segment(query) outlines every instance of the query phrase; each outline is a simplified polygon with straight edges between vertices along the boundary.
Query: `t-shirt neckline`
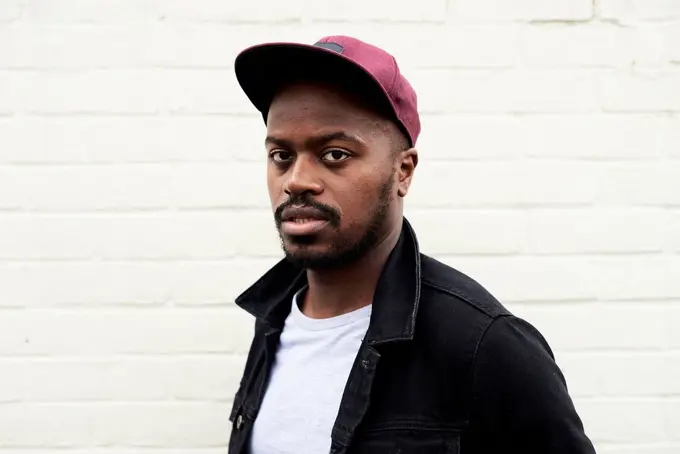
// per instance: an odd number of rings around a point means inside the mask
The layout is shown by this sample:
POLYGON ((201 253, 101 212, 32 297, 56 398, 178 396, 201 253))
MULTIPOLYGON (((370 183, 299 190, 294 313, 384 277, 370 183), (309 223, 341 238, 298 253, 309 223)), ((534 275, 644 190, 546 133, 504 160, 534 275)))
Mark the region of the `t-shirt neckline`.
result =
POLYGON ((299 300, 308 287, 304 287, 294 295, 292 304, 291 313, 292 320, 296 325, 305 330, 314 331, 334 329, 352 324, 369 318, 372 310, 372 303, 366 306, 344 314, 328 318, 320 319, 312 318, 305 315, 300 309, 299 300))

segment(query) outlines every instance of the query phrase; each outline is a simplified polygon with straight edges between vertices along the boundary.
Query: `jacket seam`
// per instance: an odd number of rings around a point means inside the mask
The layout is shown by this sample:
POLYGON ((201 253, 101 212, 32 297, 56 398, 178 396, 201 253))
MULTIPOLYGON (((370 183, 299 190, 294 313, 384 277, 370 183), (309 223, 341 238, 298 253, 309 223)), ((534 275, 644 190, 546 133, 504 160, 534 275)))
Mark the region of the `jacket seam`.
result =
POLYGON ((419 430, 437 432, 451 432, 460 433, 467 422, 452 424, 439 424, 425 423, 418 420, 401 419, 396 421, 379 425, 365 430, 364 433, 368 434, 404 430, 419 430))
POLYGON ((485 315, 493 319, 505 315, 510 315, 505 309, 495 316, 491 314, 486 310, 482 308, 480 303, 476 301, 475 302, 476 298, 472 297, 465 292, 459 290, 449 289, 433 283, 426 278, 422 278, 423 283, 433 288, 464 301, 485 315))
POLYGON ((416 317, 420 304, 421 291, 422 279, 421 256, 419 250, 419 246, 416 238, 412 235, 412 240, 415 252, 415 256, 416 264, 415 271, 416 294, 414 300, 414 307, 412 313, 412 317, 410 329, 410 335, 413 336, 415 332, 416 321, 416 317))
MULTIPOLYGON (((473 355, 473 359, 471 369, 471 385, 472 389, 471 404, 471 409, 473 408, 477 399, 476 378, 476 370, 478 354, 481 344, 492 326, 493 325, 502 318, 513 316, 509 314, 502 314, 495 318, 492 318, 491 320, 483 331, 476 344, 473 355)), ((469 418, 470 427, 473 427, 473 415, 471 411, 469 418)))

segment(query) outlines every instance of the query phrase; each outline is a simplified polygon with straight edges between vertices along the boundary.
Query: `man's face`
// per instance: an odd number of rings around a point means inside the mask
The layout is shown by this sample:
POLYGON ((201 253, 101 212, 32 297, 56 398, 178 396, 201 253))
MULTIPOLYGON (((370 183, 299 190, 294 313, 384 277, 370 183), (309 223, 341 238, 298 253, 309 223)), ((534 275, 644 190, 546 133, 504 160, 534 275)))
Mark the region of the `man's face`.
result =
POLYGON ((357 102, 332 89, 310 84, 300 84, 286 88, 276 97, 269 110, 267 125, 267 182, 276 224, 286 257, 303 268, 320 269, 338 268, 365 256, 386 234, 396 201, 394 144, 384 120, 357 102))

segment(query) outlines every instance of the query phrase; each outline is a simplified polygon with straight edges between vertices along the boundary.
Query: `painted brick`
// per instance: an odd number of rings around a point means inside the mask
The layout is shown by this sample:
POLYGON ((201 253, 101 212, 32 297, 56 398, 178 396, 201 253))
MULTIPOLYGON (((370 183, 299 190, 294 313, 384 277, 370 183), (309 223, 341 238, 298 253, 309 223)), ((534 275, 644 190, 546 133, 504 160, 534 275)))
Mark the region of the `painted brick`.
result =
POLYGON ((437 112, 443 110, 457 112, 486 113, 515 112, 513 113, 560 112, 586 113, 596 110, 595 97, 597 82, 593 75, 579 70, 572 72, 550 70, 540 71, 519 70, 510 72, 483 73, 444 71, 423 72, 422 79, 418 79, 423 95, 423 110, 437 112))
POLYGON ((598 210, 588 209, 586 210, 535 210, 530 213, 528 219, 527 244, 525 252, 532 254, 626 253, 659 252, 663 250, 666 239, 665 235, 668 218, 664 210, 598 210))
POLYGON ((26 166, 0 167, 0 208, 22 207, 29 210, 57 211, 90 210, 167 208, 171 205, 169 186, 172 181, 172 175, 164 164, 121 166, 97 166, 93 167, 75 166, 26 166))
POLYGON ((264 177, 264 123, 234 80, 233 59, 242 48, 265 41, 315 41, 323 35, 350 34, 392 51, 418 93, 423 122, 420 161, 405 207, 425 251, 475 278, 515 312, 536 325, 551 343, 597 451, 612 454, 669 454, 679 452, 680 314, 680 198, 679 4, 674 0, 471 0, 411 2, 351 2, 341 8, 320 2, 232 2, 217 0, 57 0, 49 1, 3 0, 0 12, 0 397, 0 454, 226 454, 229 409, 253 330, 253 318, 232 305, 235 297, 281 258, 264 177))
POLYGON ((675 116, 670 119, 669 126, 665 138, 665 143, 667 144, 666 151, 669 156, 674 157, 680 157, 680 116, 675 116))
POLYGON ((102 356, 117 354, 178 354, 243 353, 247 348, 243 341, 251 335, 254 324, 251 316, 231 308, 161 309, 105 309, 87 310, 74 308, 57 310, 37 309, 29 311, 17 310, 4 311, 0 324, 0 356, 29 355, 59 355, 102 356))
POLYGON ((585 163, 564 161, 546 162, 523 162, 519 161, 507 162, 429 162, 425 160, 419 165, 408 200, 412 207, 508 207, 554 205, 563 206, 585 205, 593 202, 597 196, 599 188, 598 175, 590 165, 585 163), (573 181, 578 181, 579 185, 574 185, 573 181))
POLYGON ((3 58, 0 62, 1 68, 20 68, 33 69, 37 68, 62 69, 97 68, 124 66, 141 66, 148 62, 151 41, 148 27, 123 25, 111 26, 88 24, 46 24, 37 26, 23 23, 0 28, 0 48, 3 58))
POLYGON ((606 19, 610 19, 627 22, 643 20, 658 20, 663 19, 667 20, 680 18, 680 5, 674 0, 599 0, 599 17, 606 19))
MULTIPOLYGON (((526 319, 540 330, 554 349, 561 354, 565 352, 584 352, 600 350, 620 350, 629 351, 654 349, 659 350, 667 346, 667 334, 670 327, 665 319, 669 316, 667 308, 661 303, 649 303, 639 302, 598 304, 592 303, 552 303, 544 305, 528 304, 513 306, 513 312, 519 316, 526 319), (578 335, 573 329, 578 326, 578 335)), ((580 283, 571 281, 572 286, 580 283)))
POLYGON ((668 225, 667 236, 667 249, 673 251, 680 252, 680 237, 677 233, 680 229, 680 211, 674 211, 671 215, 670 221, 668 225))
MULTIPOLYGON (((210 14, 209 10, 198 9, 195 3, 175 2, 172 7, 174 10, 183 9, 187 10, 187 16, 178 16, 174 14, 161 24, 150 28, 150 53, 146 63, 161 67, 178 68, 227 68, 231 69, 238 51, 257 43, 291 39, 301 30, 298 24, 292 25, 272 23, 266 27, 250 24, 228 24, 205 22, 196 23, 190 19, 191 13, 199 15, 210 14)), ((229 2, 213 2, 228 7, 236 4, 229 2)), ((205 20, 211 20, 206 15, 205 20)), ((220 20, 217 15, 214 20, 220 20)), ((258 8, 264 10, 269 8, 258 8)))
POLYGON ((170 196, 176 206, 184 208, 202 208, 227 207, 269 209, 271 205, 266 184, 266 164, 264 153, 257 153, 262 158, 260 163, 194 164, 174 165, 170 173, 170 196))
POLYGON ((91 359, 35 358, 30 359, 10 358, 0 359, 0 368, 4 371, 0 379, 2 393, 14 388, 13 395, 25 402, 35 402, 142 401, 178 399, 187 400, 231 400, 238 384, 232 371, 244 367, 245 357, 219 354, 202 356, 98 358, 91 359), (49 386, 43 386, 45 377, 50 377, 49 386))
POLYGON ((347 2, 341 5, 331 2, 308 2, 305 6, 304 17, 314 20, 334 22, 343 21, 369 21, 373 20, 382 21, 433 22, 442 22, 446 19, 447 0, 426 0, 419 2, 396 2, 389 0, 375 0, 370 2, 347 2))
POLYGON ((0 237, 0 258, 63 259, 103 258, 108 259, 167 259, 174 258, 209 259, 230 257, 244 253, 262 256, 270 256, 278 253, 278 239, 275 234, 273 217, 270 211, 263 212, 246 210, 238 212, 188 212, 180 215, 159 213, 109 213, 82 215, 58 214, 38 214, 30 215, 14 214, 0 215, 0 221, 5 235, 0 237), (257 238, 257 246, 244 242, 244 238, 257 238))
POLYGON ((29 404, 0 406, 0 434, 6 447, 28 447, 49 446, 66 448, 79 447, 90 444, 107 445, 139 445, 151 447, 214 447, 228 442, 229 432, 223 429, 231 425, 228 419, 230 407, 228 403, 180 402, 160 403, 89 404, 85 403, 51 404, 29 404))
MULTIPOLYGON (((186 451, 186 448, 166 448, 146 447, 130 448, 132 447, 98 448, 91 447, 89 448, 68 448, 67 452, 70 454, 180 454, 186 451)), ((3 454, 53 454, 55 449, 11 448, 3 449, 3 454)), ((191 452, 198 454, 227 454, 227 448, 219 447, 221 448, 192 448, 191 452)))
POLYGON ((225 2, 217 0, 196 0, 189 3, 182 0, 164 0, 156 5, 155 11, 164 21, 193 22, 246 22, 250 23, 300 21, 303 11, 309 11, 303 0, 292 0, 284 2, 270 2, 265 6, 257 2, 225 2))
POLYGON ((515 64, 518 33, 516 28, 511 26, 496 27, 482 26, 466 26, 437 28, 438 33, 433 33, 428 29, 416 35, 418 39, 413 41, 413 35, 401 33, 402 38, 408 42, 410 52, 398 55, 400 60, 415 66, 431 68, 436 67, 468 67, 472 68, 485 67, 509 67, 515 64))
MULTIPOLYGON (((180 454, 186 450, 186 448, 166 448, 144 447, 131 448, 133 447, 99 448, 90 447, 88 448, 68 448, 68 454, 180 454)), ((9 448, 4 450, 3 454, 52 454, 55 449, 45 449, 19 448, 15 449, 9 448)), ((219 448, 192 448, 192 452, 198 454, 227 454, 227 448, 217 447, 219 448)))
POLYGON ((680 64, 680 47, 676 44, 680 42, 680 23, 671 23, 664 27, 660 33, 662 34, 663 38, 662 38, 670 60, 676 64, 680 64))
POLYGON ((637 23, 634 29, 630 28, 634 35, 632 46, 633 59, 631 68, 654 69, 662 69, 672 62, 675 46, 668 36, 664 34, 665 27, 657 26, 655 22, 647 23, 637 23))
POLYGON ((601 106, 605 111, 614 112, 655 112, 680 111, 680 91, 678 87, 680 83, 680 72, 670 72, 663 74, 626 74, 622 73, 603 77, 602 82, 602 97, 601 106))
POLYGON ((455 115, 433 115, 422 118, 423 127, 416 146, 424 163, 436 160, 506 160, 520 157, 524 149, 522 146, 512 146, 508 144, 521 144, 530 136, 521 125, 521 120, 503 115, 485 115, 477 116, 455 115))
POLYGON ((584 0, 557 0, 546 2, 539 0, 522 0, 509 3, 502 0, 458 0, 451 3, 451 10, 452 18, 456 20, 473 21, 506 21, 515 20, 538 21, 576 21, 589 19, 592 15, 592 2, 584 0))
POLYGON ((25 21, 32 23, 100 23, 141 22, 148 21, 156 17, 153 5, 154 0, 104 0, 94 3, 84 0, 55 0, 46 3, 42 2, 25 2, 23 17, 25 21))
POLYGON ((20 0, 8 0, 3 2, 3 8, 0 9, 0 23, 5 23, 12 22, 20 18, 24 1, 20 0))
POLYGON ((559 26, 543 24, 526 26, 522 31, 519 45, 520 53, 520 63, 534 68, 587 67, 620 67, 631 64, 634 58, 633 49, 633 41, 634 35, 631 30, 613 26, 593 25, 567 25, 559 26))
POLYGON ((546 112, 565 112, 582 113, 593 112, 598 108, 596 95, 597 79, 594 75, 581 70, 577 71, 532 71, 524 70, 495 72, 483 71, 460 71, 440 69, 436 70, 421 70, 414 73, 412 82, 419 93, 419 105, 424 113, 444 113, 449 112, 464 113, 490 113, 513 112, 523 113, 546 112))
POLYGON ((603 400, 583 401, 578 404, 584 414, 582 418, 585 426, 590 428, 589 433, 594 434, 594 441, 604 443, 657 443, 666 437, 664 423, 665 417, 663 409, 659 399, 627 400, 603 400), (645 421, 645 424, 640 424, 640 421, 645 421))
POLYGON ((9 296, 0 300, 0 307, 51 307, 124 306, 187 305, 193 306, 230 304, 234 299, 262 274, 275 264, 279 257, 255 259, 161 261, 56 261, 0 262, 0 274, 3 278, 3 286, 9 296))
POLYGON ((0 70, 0 115, 5 115, 12 114, 23 109, 26 104, 27 95, 34 81, 35 74, 30 72, 10 71, 0 70))
MULTIPOLYGON (((300 27, 283 24, 275 24, 265 28, 250 24, 230 24, 163 21, 156 23, 119 23, 113 24, 79 23, 75 24, 61 23, 32 24, 20 23, 0 28, 0 47, 3 57, 0 68, 92 69, 91 68, 226 68, 231 70, 237 51, 252 44, 280 39, 285 36, 292 38, 299 36, 300 27)), ((191 7, 190 11, 199 12, 197 8, 191 7)))
POLYGON ((558 359, 564 373, 569 379, 569 388, 572 395, 580 397, 632 397, 657 396, 676 393, 679 387, 672 379, 677 377, 676 369, 680 360, 680 355, 672 353, 656 352, 589 352, 567 353, 560 355, 558 359))
MULTIPOLYGON (((228 261, 211 262, 203 261, 199 262, 193 261, 169 265, 167 273, 170 280, 169 302, 178 306, 193 306, 211 304, 220 304, 233 301, 241 293, 249 287, 279 261, 284 254, 278 249, 271 257, 236 258, 228 261)), ((270 231, 274 232, 273 222, 270 231)))
POLYGON ((591 163, 590 168, 598 175, 597 200, 604 205, 613 206, 662 206, 678 204, 680 181, 677 177, 679 167, 677 162, 671 161, 667 162, 661 161, 647 160, 643 162, 628 162, 624 161, 607 163, 591 163))
POLYGON ((93 262, 85 261, 49 262, 7 262, 0 264, 0 273, 11 297, 0 301, 0 306, 19 307, 66 307, 94 305, 153 305, 164 304, 170 300, 169 294, 171 285, 168 281, 170 264, 147 262, 93 262), (40 285, 33 284, 40 281, 40 285))
POLYGON ((505 302, 533 302, 546 303, 552 301, 586 301, 593 300, 596 294, 595 283, 590 270, 580 259, 563 257, 561 258, 549 257, 505 256, 473 257, 436 256, 444 262, 470 276, 479 282, 499 299, 505 302))
POLYGON ((671 122, 666 118, 653 115, 605 115, 598 114, 573 116, 559 115, 539 115, 522 118, 519 122, 517 143, 527 156, 545 158, 567 158, 596 160, 635 159, 646 160, 652 157, 660 157, 673 150, 676 146, 680 147, 680 135, 674 131, 677 125, 671 122))
MULTIPOLYGON (((359 23, 353 22, 338 28, 339 33, 359 36, 366 41, 384 48, 395 56, 403 72, 409 77, 410 71, 416 68, 493 68, 510 67, 516 62, 518 28, 512 25, 502 26, 493 26, 482 24, 451 27, 444 24, 434 24, 424 27, 419 24, 403 23, 359 23)), ((319 37, 329 33, 326 24, 322 26, 315 26, 319 29, 315 37, 319 37)))
POLYGON ((664 394, 677 395, 680 391, 680 356, 676 350, 665 354, 663 364, 662 379, 663 377, 662 383, 660 388, 664 394))
POLYGON ((665 417, 665 427, 667 435, 671 440, 680 441, 680 434, 678 434, 677 427, 679 427, 680 421, 680 400, 674 398, 666 400, 663 404, 665 417))
POLYGON ((140 70, 110 70, 112 71, 58 72, 47 75, 37 74, 31 91, 24 93, 27 111, 41 113, 106 113, 129 114, 151 114, 160 112, 183 113, 187 112, 212 114, 223 113, 252 113, 254 109, 244 94, 238 92, 236 88, 238 84, 230 70, 172 70, 162 71, 140 70), (67 97, 62 94, 75 92, 80 94, 76 97, 67 97))
POLYGON ((666 443, 657 443, 640 443, 618 444, 607 444, 603 443, 598 446, 598 453, 617 454, 675 454, 680 448, 680 444, 666 443))
POLYGON ((231 162, 235 160, 263 161, 265 128, 261 117, 181 116, 164 117, 108 116, 46 116, 48 117, 0 118, 0 133, 12 146, 0 147, 0 163, 7 163, 149 163, 196 162, 215 161, 231 162))
POLYGON ((677 305, 668 309, 667 313, 668 312, 666 320, 669 336, 669 347, 676 349, 680 348, 680 333, 677 329, 678 323, 680 323, 680 310, 677 305))
POLYGON ((518 252, 523 242, 526 229, 526 223, 522 214, 509 210, 499 211, 431 210, 407 210, 405 214, 418 233, 419 243, 424 252, 434 255, 457 254, 502 254, 518 252))
POLYGON ((625 256, 594 259, 591 263, 594 272, 598 277, 599 283, 597 287, 599 298, 605 300, 638 300, 653 299, 676 298, 680 297, 680 282, 676 278, 680 270, 680 256, 663 256, 651 255, 649 256, 625 256))
POLYGON ((266 208, 270 206, 265 179, 253 179, 251 175, 264 174, 264 162, 259 164, 177 164, 173 166, 166 164, 151 164, 79 166, 42 166, 0 167, 0 208, 14 208, 21 207, 31 210, 44 211, 113 210, 160 209, 172 206, 183 208, 255 207, 266 208), (44 187, 55 188, 50 191, 44 191, 44 187))

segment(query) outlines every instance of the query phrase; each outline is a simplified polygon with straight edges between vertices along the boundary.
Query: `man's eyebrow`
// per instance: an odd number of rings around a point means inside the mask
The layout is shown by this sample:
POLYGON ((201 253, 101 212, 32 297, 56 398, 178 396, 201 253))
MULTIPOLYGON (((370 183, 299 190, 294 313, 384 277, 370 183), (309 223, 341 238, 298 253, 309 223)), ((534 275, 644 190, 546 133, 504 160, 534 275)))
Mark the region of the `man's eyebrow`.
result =
POLYGON ((290 141, 284 139, 271 136, 268 135, 265 140, 265 145, 271 144, 274 145, 279 146, 283 148, 290 149, 294 148, 293 143, 290 141))
MULTIPOLYGON (((316 148, 334 140, 353 142, 360 145, 365 145, 365 140, 356 135, 342 131, 336 131, 309 138, 305 141, 305 146, 308 148, 316 148)), ((294 143, 289 140, 268 135, 265 140, 265 144, 271 144, 283 147, 284 148, 291 149, 295 148, 294 143)))

